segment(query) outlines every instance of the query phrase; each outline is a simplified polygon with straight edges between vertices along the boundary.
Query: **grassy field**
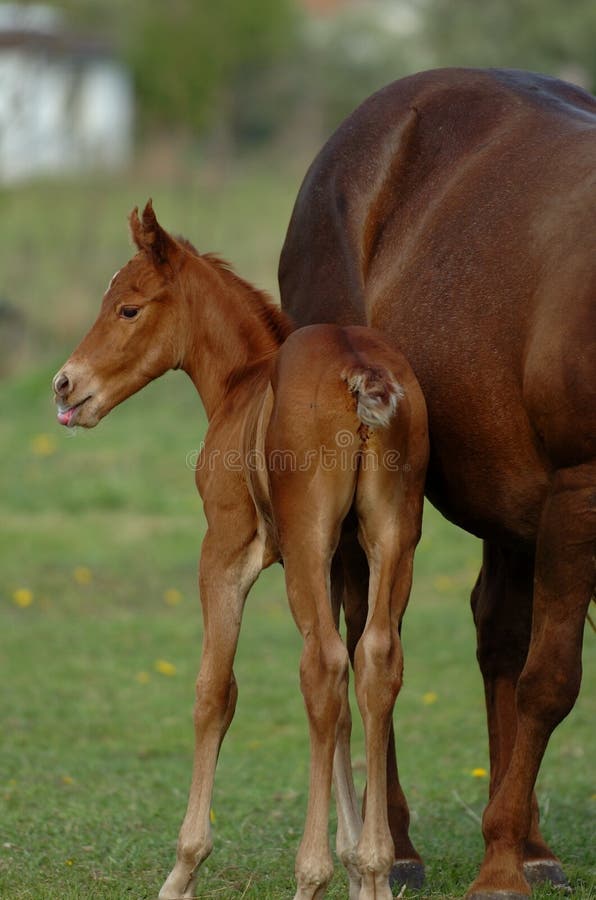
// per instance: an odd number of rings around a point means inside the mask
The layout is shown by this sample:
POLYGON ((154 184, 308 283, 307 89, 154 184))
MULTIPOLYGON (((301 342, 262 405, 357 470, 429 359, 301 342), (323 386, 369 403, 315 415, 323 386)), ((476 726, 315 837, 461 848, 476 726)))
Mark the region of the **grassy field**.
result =
MULTIPOLYGON (((23 360, 0 384, 0 618, 0 898, 46 900, 154 898, 174 859, 176 836, 185 807, 191 760, 193 684, 200 652, 201 628, 195 568, 205 524, 187 460, 205 433, 205 420, 193 388, 181 373, 168 375, 116 410, 94 432, 69 435, 55 424, 48 385, 63 356, 88 326, 110 275, 130 254, 125 231, 125 214, 151 192, 167 226, 186 234, 201 247, 229 255, 241 273, 274 290, 275 262, 297 181, 256 172, 232 174, 225 184, 127 184, 28 188, 0 195, 0 211, 7 236, 0 244, 2 291, 28 317, 23 360)), ((427 864, 427 886, 417 897, 461 897, 480 862, 482 843, 478 821, 487 795, 487 754, 481 684, 474 658, 474 634, 467 600, 479 563, 479 542, 450 526, 428 507, 416 565, 414 591, 404 630, 406 678, 396 715, 401 775, 412 809, 412 835, 427 864)), ((215 851, 202 870, 200 897, 275 900, 292 896, 294 858, 305 812, 308 754, 306 721, 298 685, 300 642, 285 601, 281 568, 264 573, 248 600, 236 671, 240 689, 237 713, 220 755, 214 802, 215 851)), ((595 799, 593 777, 595 703, 589 689, 596 671, 596 637, 587 630, 584 687, 575 709, 553 737, 540 776, 539 791, 545 834, 562 857, 578 898, 594 898, 595 799)), ((362 785, 363 741, 358 727, 353 739, 357 778, 362 785)), ((347 884, 338 865, 328 897, 345 898, 347 884)), ((556 897, 556 891, 540 889, 535 897, 556 897)))

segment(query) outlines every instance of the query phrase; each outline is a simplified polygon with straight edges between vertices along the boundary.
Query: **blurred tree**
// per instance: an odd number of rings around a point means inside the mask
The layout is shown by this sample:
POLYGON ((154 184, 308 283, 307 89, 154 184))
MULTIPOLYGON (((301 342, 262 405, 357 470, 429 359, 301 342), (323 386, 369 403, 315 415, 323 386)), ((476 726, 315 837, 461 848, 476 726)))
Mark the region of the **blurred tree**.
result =
POLYGON ((400 17, 394 22, 395 7, 402 9, 412 5, 410 1, 396 4, 376 1, 374 10, 366 5, 349 7, 333 20, 315 22, 311 32, 308 47, 309 64, 301 74, 307 94, 319 97, 323 125, 332 129, 360 103, 385 84, 424 67, 424 51, 417 17, 405 28, 400 17))
POLYGON ((209 0, 169 0, 168 4, 145 4, 141 15, 126 37, 126 51, 136 78, 139 98, 145 119, 150 124, 183 123, 197 130, 210 123, 225 104, 227 91, 233 83, 270 68, 287 52, 293 32, 292 19, 293 5, 287 0, 220 0, 216 4, 209 0))
POLYGON ((472 0, 425 0, 421 8, 424 15, 423 29, 437 65, 511 66, 564 76, 570 72, 583 73, 589 87, 596 87, 596 3, 592 0, 472 0))
POLYGON ((417 0, 363 0, 363 2, 340 5, 334 14, 312 16, 304 18, 295 51, 285 60, 284 65, 264 87, 270 110, 279 110, 277 125, 285 136, 287 145, 306 149, 326 138, 349 113, 368 96, 390 81, 432 64, 421 33, 417 0))
POLYGON ((100 32, 115 43, 121 55, 131 68, 135 83, 141 126, 158 127, 177 125, 199 132, 212 122, 227 102, 226 97, 229 87, 272 67, 290 50, 296 30, 296 8, 293 0, 192 0, 171 0, 167 3, 139 0, 45 0, 49 4, 64 10, 70 24, 100 32))
POLYGON ((65 11, 69 23, 109 38, 131 68, 135 83, 139 123, 144 131, 183 131, 209 139, 213 157, 224 156, 236 146, 266 141, 278 135, 286 148, 308 148, 323 139, 360 101, 387 82, 420 69, 446 65, 509 66, 539 70, 596 86, 596 0, 369 0, 341 5, 333 15, 308 15, 304 0, 172 0, 167 3, 148 0, 43 0, 65 11))

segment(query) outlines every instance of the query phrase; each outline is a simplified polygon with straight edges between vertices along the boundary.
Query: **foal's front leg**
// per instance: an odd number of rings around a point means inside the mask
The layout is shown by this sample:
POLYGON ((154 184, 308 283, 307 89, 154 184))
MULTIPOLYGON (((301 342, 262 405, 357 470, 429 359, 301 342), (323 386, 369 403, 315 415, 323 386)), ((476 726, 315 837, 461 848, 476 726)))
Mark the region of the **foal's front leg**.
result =
POLYGON ((176 863, 158 895, 161 900, 184 900, 195 897, 196 870, 212 850, 210 811, 216 764, 220 746, 234 715, 237 696, 237 687, 232 668, 236 650, 245 598, 261 569, 262 549, 257 537, 237 549, 229 546, 231 530, 226 536, 209 531, 203 542, 200 567, 200 587, 204 624, 203 652, 197 683, 194 715, 195 735, 195 749, 192 778, 187 811, 179 834, 176 863))

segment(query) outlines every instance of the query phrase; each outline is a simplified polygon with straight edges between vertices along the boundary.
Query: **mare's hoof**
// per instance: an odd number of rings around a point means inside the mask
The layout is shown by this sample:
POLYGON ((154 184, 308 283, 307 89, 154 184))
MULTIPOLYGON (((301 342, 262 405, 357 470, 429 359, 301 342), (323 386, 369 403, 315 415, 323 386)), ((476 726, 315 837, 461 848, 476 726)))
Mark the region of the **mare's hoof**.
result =
POLYGON ((571 891, 569 883, 564 871, 559 863, 555 860, 537 860, 524 863, 524 874, 528 882, 532 885, 544 883, 549 883, 558 888, 564 891, 571 891))
POLYGON ((415 860, 395 861, 389 875, 389 883, 392 890, 395 888, 401 889, 405 884, 406 888, 417 890, 422 888, 425 880, 425 869, 423 863, 415 860))

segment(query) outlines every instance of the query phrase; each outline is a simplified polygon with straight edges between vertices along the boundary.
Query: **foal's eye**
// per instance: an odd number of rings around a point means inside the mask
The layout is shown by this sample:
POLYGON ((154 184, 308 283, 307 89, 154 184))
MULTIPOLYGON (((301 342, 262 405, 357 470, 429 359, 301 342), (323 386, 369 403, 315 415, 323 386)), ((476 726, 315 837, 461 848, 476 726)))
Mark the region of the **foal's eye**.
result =
POLYGON ((139 312, 139 308, 135 306, 123 306, 120 311, 120 317, 128 319, 133 319, 137 316, 139 312))

